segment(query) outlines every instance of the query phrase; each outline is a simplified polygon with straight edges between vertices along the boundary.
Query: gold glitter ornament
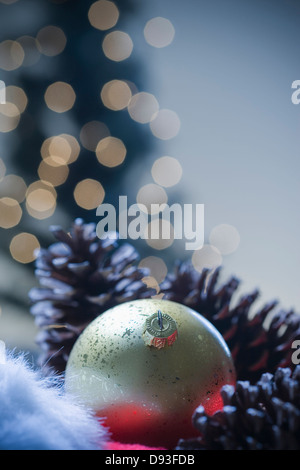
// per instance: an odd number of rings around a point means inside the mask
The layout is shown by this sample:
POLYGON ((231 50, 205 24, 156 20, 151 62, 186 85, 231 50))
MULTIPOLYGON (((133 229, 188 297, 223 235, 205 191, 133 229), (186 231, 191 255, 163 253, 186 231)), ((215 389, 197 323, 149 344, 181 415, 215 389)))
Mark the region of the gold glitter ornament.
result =
POLYGON ((120 304, 106 311, 89 324, 77 340, 71 352, 66 369, 65 384, 67 393, 77 396, 79 400, 93 409, 99 417, 103 417, 112 434, 113 439, 125 443, 137 443, 150 446, 174 447, 180 438, 187 438, 198 435, 192 424, 192 415, 198 405, 203 405, 208 413, 212 413, 223 406, 219 390, 226 384, 234 384, 235 378, 234 365, 228 348, 219 332, 203 317, 189 308, 175 302, 161 299, 142 299, 120 304))

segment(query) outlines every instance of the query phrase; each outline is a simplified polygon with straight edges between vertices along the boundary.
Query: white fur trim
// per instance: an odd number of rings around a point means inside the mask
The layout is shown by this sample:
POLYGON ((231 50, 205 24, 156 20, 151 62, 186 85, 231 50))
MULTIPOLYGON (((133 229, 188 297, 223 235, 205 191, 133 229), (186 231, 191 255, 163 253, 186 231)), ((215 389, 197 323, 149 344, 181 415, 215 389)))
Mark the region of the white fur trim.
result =
POLYGON ((11 450, 75 450, 102 449, 108 439, 108 433, 98 420, 87 410, 70 398, 64 395, 62 387, 58 385, 57 380, 53 378, 47 379, 40 377, 39 373, 29 366, 23 356, 14 357, 10 352, 0 363, 0 449, 11 450))

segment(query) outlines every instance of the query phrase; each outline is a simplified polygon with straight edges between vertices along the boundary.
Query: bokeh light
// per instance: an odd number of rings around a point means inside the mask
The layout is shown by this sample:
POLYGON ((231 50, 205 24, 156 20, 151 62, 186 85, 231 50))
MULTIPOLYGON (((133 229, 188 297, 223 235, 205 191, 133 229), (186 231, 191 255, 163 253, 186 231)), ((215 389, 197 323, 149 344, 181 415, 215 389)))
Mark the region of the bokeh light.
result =
POLYGON ((132 119, 138 122, 143 124, 148 123, 154 118, 159 110, 159 104, 157 100, 153 94, 145 92, 139 92, 132 97, 128 105, 128 111, 132 119))
POLYGON ((123 142, 118 138, 109 136, 99 141, 97 145, 96 150, 96 156, 99 162, 103 165, 109 167, 115 167, 123 163, 127 153, 126 148, 123 142))
POLYGON ((238 230, 234 226, 227 224, 220 224, 213 228, 210 233, 209 238, 210 243, 218 249, 221 254, 226 255, 233 253, 238 248, 240 241, 240 236, 238 230))
POLYGON ((71 85, 65 82, 57 81, 48 87, 45 93, 45 101, 49 109, 55 112, 60 113, 66 112, 70 110, 73 106, 75 102, 76 95, 71 85))
POLYGON ((143 186, 138 191, 136 200, 138 205, 140 205, 142 211, 144 205, 149 215, 150 213, 154 214, 159 212, 164 206, 168 202, 168 197, 166 191, 160 186, 154 183, 150 183, 143 186), (162 206, 160 207, 150 207, 155 204, 162 206))
POLYGON ((84 179, 77 184, 74 191, 74 198, 77 204, 81 207, 87 210, 91 210, 96 208, 102 203, 104 199, 105 193, 104 189, 100 182, 93 179, 84 179))
POLYGON ((139 263, 139 268, 147 268, 149 271, 149 277, 153 278, 156 280, 157 284, 159 284, 165 279, 168 270, 166 265, 164 261, 160 257, 154 256, 150 256, 143 258, 139 263))
POLYGON ((61 53, 65 48, 67 41, 66 36, 62 29, 56 26, 50 25, 41 29, 38 33, 36 37, 37 41, 37 46, 41 53, 45 55, 50 57, 55 56, 61 53))
POLYGON ((50 157, 57 157, 62 160, 66 164, 70 164, 77 160, 80 152, 80 146, 76 138, 69 134, 62 134, 50 137, 45 139, 41 147, 41 155, 43 159, 50 157))
POLYGON ((133 43, 130 37, 127 33, 120 31, 114 31, 107 34, 104 39, 102 45, 103 51, 106 57, 113 61, 117 62, 122 61, 126 59, 131 55, 133 48, 133 43))
POLYGON ((103 122, 97 121, 90 121, 85 124, 82 128, 80 132, 80 140, 84 148, 91 151, 95 152, 99 141, 110 135, 110 132, 107 126, 103 122))
POLYGON ((155 161, 152 167, 151 172, 154 181, 158 184, 164 187, 170 187, 176 185, 180 180, 182 176, 182 168, 178 160, 173 157, 167 156, 163 156, 155 161))
POLYGON ((158 218, 151 221, 148 225, 146 230, 146 234, 149 237, 144 241, 151 247, 156 250, 163 250, 169 247, 173 244, 174 238, 174 230, 173 225, 169 221, 165 219, 158 218))
POLYGON ((127 107, 131 99, 132 95, 131 90, 129 86, 125 81, 119 80, 113 80, 106 83, 103 87, 101 91, 101 98, 104 105, 108 108, 117 111, 121 110, 127 107))
POLYGON ((0 132, 6 133, 9 132, 13 131, 18 126, 20 119, 20 112, 17 106, 13 103, 6 101, 8 102, 0 104, 0 132))
POLYGON ((11 228, 15 226, 20 222, 22 215, 22 210, 19 204, 15 199, 8 197, 2 197, 0 200, 0 227, 6 229, 11 228))
POLYGON ((17 261, 24 264, 30 263, 36 259, 36 253, 40 246, 38 239, 33 235, 27 232, 23 232, 14 236, 11 241, 9 249, 12 257, 17 261))
POLYGON ((211 245, 205 244, 201 249, 195 250, 192 256, 192 263, 195 269, 200 272, 205 268, 210 269, 214 269, 218 267, 222 264, 222 256, 218 249, 211 245))
POLYGON ((174 138, 178 133, 180 129, 180 124, 181 126, 180 120, 178 116, 174 111, 167 109, 161 109, 156 113, 155 118, 151 120, 150 125, 151 130, 154 136, 162 140, 168 140, 174 138))
POLYGON ((64 183, 67 178, 69 173, 69 169, 67 165, 64 160, 59 157, 55 156, 49 156, 41 161, 38 170, 38 174, 41 180, 46 181, 50 183, 54 186, 58 186, 64 183))
POLYGON ((167 19, 162 17, 155 17, 148 21, 144 29, 144 37, 148 44, 157 48, 162 48, 167 46, 172 43, 173 39, 174 39, 175 31, 174 27, 171 22, 167 19))
POLYGON ((88 12, 88 18, 92 26, 97 29, 104 31, 109 29, 115 26, 119 18, 119 11, 117 7, 114 2, 106 0, 99 0, 92 4, 88 12))
POLYGON ((0 197, 6 196, 10 198, 14 199, 20 203, 24 201, 27 189, 26 183, 23 178, 17 175, 13 174, 8 174, 4 176, 0 182, 0 197))
POLYGON ((26 108, 28 103, 28 99, 26 94, 24 90, 20 87, 10 85, 6 87, 6 101, 15 105, 20 113, 24 112, 26 108))
POLYGON ((22 64, 25 56, 24 51, 20 43, 16 41, 10 40, 5 40, 0 43, 0 68, 6 71, 11 71, 19 68, 22 64))
MULTIPOLYGON (((60 139, 64 139, 68 144, 69 145, 70 153, 68 158, 65 162, 69 164, 70 164, 76 161, 80 153, 80 146, 78 140, 72 135, 63 133, 53 139, 50 144, 49 149, 51 153, 52 154, 60 157, 64 159, 65 158, 61 154, 57 155, 58 150, 57 149, 57 144, 58 138, 60 139)), ((61 145, 59 142, 58 146, 60 149, 61 145)))
POLYGON ((158 283, 156 279, 154 277, 150 276, 145 276, 141 279, 147 287, 149 289, 155 289, 157 295, 160 291, 160 288, 158 283))
POLYGON ((56 202, 57 194, 54 188, 50 183, 46 181, 38 180, 30 185, 27 190, 26 195, 26 208, 28 213, 33 217, 40 220, 45 219, 51 216, 54 212, 56 208, 56 202))

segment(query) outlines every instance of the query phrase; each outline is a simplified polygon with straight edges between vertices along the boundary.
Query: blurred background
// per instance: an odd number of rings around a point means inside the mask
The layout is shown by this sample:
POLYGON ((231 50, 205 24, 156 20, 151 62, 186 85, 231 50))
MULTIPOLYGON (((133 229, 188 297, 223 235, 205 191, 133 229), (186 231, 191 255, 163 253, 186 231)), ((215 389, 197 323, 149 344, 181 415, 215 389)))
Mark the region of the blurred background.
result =
POLYGON ((54 241, 48 229, 50 225, 60 225, 67 231, 75 217, 97 223, 96 209, 103 201, 117 206, 119 195, 127 195, 129 204, 154 202, 205 204, 205 245, 201 250, 187 251, 182 240, 130 241, 140 252, 142 266, 148 266, 157 283, 161 282, 176 260, 191 260, 196 268, 223 266, 222 279, 234 274, 242 280, 240 294, 259 287, 262 303, 276 298, 284 308, 300 311, 298 269, 300 254, 298 243, 300 194, 299 190, 300 106, 292 104, 292 81, 300 79, 299 45, 300 41, 300 5, 298 0, 186 0, 117 1, 99 0, 0 0, 0 78, 5 84, 6 100, 0 106, 0 335, 8 347, 34 352, 36 329, 29 311, 28 292, 37 282, 34 276, 35 249, 48 246, 54 241))

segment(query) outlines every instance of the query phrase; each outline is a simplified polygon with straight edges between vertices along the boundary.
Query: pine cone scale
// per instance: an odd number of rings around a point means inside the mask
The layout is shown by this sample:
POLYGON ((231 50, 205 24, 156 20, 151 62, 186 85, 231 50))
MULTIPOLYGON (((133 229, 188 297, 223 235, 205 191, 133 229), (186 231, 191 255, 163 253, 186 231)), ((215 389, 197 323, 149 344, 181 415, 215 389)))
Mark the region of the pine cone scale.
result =
POLYGON ((300 366, 297 366, 292 375, 290 369, 278 369, 274 374, 265 373, 253 386, 247 381, 238 381, 235 388, 231 386, 224 386, 221 392, 224 405, 223 409, 211 416, 206 415, 203 407, 199 407, 194 414, 193 424, 199 432, 197 439, 180 440, 175 450, 185 450, 189 449, 200 450, 210 450, 214 449, 225 450, 300 450, 300 366))

